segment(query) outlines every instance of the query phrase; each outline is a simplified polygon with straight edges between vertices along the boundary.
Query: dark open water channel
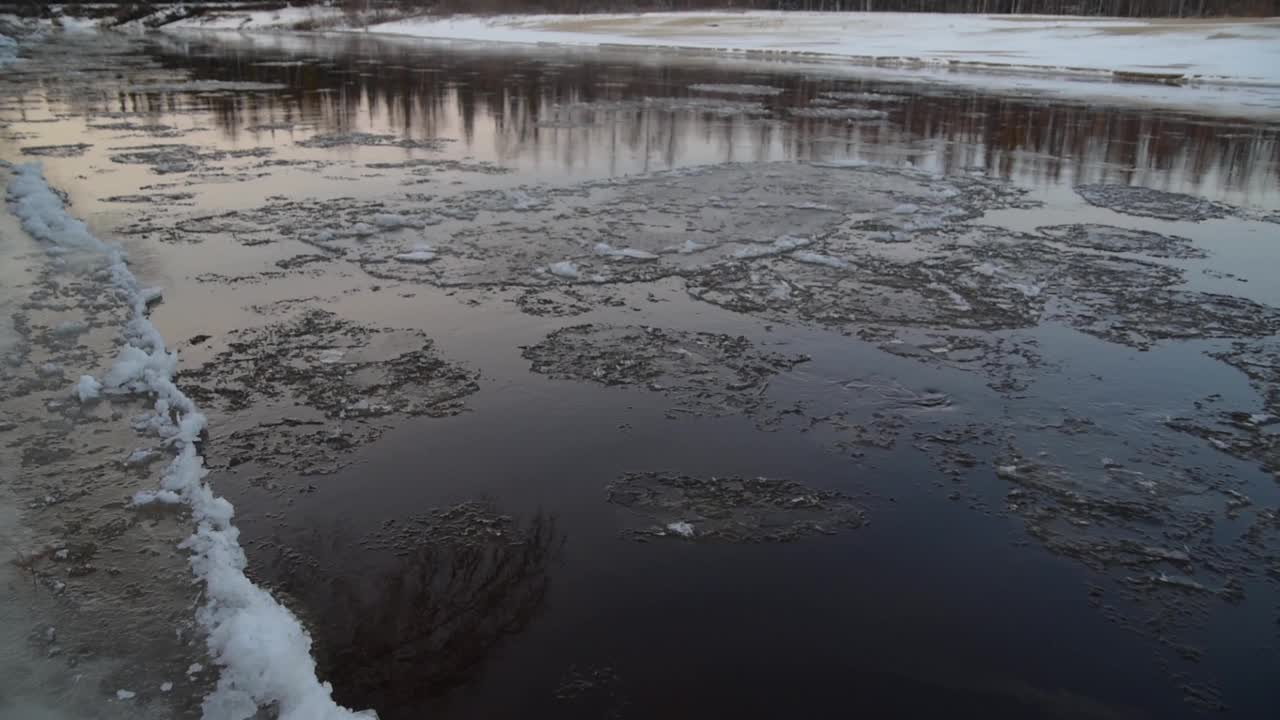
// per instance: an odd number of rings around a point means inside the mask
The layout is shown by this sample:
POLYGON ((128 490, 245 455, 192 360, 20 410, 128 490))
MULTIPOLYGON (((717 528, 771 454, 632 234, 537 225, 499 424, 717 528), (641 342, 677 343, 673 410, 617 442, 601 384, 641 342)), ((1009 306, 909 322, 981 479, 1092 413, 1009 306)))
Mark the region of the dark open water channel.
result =
MULTIPOLYGON (((38 158, 96 232, 123 242, 141 271, 167 290, 153 317, 179 349, 212 427, 206 450, 215 487, 235 504, 253 572, 309 623, 322 673, 340 702, 395 720, 411 718, 902 717, 1271 717, 1280 701, 1280 520, 1271 428, 1280 292, 1280 126, 1264 121, 1013 96, 816 70, 628 53, 435 45, 354 37, 52 38, 4 82, 0 158, 23 161, 23 148, 86 142, 82 153, 38 158), (409 340, 368 327, 418 330, 475 383, 452 406, 384 414, 334 391, 335 338, 387 338, 360 384, 390 406, 411 394, 382 362, 409 340), (653 477, 656 503, 610 501, 609 486, 632 473, 795 480, 765 513, 714 496, 695 507, 653 477), (1083 202, 1075 185, 1140 186, 1218 202, 1204 220, 1171 195, 1147 199, 1161 219, 1136 215, 1137 200, 1083 202), (1152 233, 1135 252, 1061 239, 1080 223, 1152 233), (271 433, 298 420, 345 429, 329 440, 271 433), (298 316, 326 310, 351 327, 296 326, 298 316), (816 255, 803 261, 772 240, 794 234, 816 255), (422 240, 441 258, 389 262, 422 240), (723 349, 734 337, 788 362, 723 349), (438 222, 379 221, 427 209, 438 222), (859 522, 837 523, 836 510, 857 505, 859 522), (573 260, 578 278, 554 271, 557 260, 573 260), (608 255, 624 246, 656 257, 608 255), (813 511, 793 522, 789 502, 813 511)), ((46 342, 73 378, 106 360, 86 336, 80 355, 46 342)), ((30 522, 72 536, 77 531, 49 509, 30 522)), ((198 681, 174 711, 198 715, 198 681)), ((6 402, 66 394, 56 382, 6 402)))

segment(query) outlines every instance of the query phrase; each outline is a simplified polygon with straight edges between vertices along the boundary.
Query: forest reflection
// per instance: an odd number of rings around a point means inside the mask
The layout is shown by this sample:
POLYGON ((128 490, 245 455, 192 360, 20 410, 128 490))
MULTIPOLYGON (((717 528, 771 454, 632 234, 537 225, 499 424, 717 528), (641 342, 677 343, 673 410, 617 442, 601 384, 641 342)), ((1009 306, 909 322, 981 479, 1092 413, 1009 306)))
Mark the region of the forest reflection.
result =
POLYGON ((446 137, 459 140, 449 152, 549 175, 605 175, 649 171, 708 162, 847 159, 910 164, 939 173, 982 172, 1041 186, 1087 182, 1129 183, 1257 203, 1273 203, 1280 177, 1280 125, 1023 96, 994 95, 957 87, 839 77, 786 69, 611 55, 591 50, 499 49, 383 41, 355 36, 220 40, 215 44, 158 40, 154 50, 162 64, 187 69, 198 79, 284 83, 288 91, 209 93, 195 96, 122 92, 111 102, 119 109, 165 113, 192 102, 213 113, 217 126, 229 141, 250 144, 281 140, 264 134, 298 123, 297 132, 390 132, 414 138, 446 137), (886 116, 869 120, 795 115, 794 109, 852 106, 883 110, 886 116), (782 89, 774 95, 710 93, 690 89, 697 84, 756 84, 782 89), (830 92, 891 95, 838 104, 823 95, 830 92))

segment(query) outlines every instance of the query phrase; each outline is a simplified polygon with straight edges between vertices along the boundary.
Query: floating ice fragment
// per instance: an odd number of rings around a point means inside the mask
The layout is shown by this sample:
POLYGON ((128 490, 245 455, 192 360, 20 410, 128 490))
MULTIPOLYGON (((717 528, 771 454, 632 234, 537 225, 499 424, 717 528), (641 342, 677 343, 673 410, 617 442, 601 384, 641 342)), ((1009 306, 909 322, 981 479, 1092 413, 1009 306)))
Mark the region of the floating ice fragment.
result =
POLYGON ((621 258, 627 258, 641 260, 656 260, 659 256, 653 253, 637 249, 631 248, 616 249, 607 243, 600 242, 595 245, 594 250, 597 254, 608 257, 621 258))
POLYGON ((101 383, 95 378, 89 375, 82 375, 79 379, 75 387, 75 394, 82 403, 98 399, 100 395, 102 387, 101 383))
POLYGON ((666 529, 683 537, 693 537, 694 533, 694 527, 689 523, 685 521, 679 521, 666 524, 666 529))
POLYGON ((581 276, 579 270, 575 263, 566 260, 550 264, 548 268, 551 273, 559 277, 570 279, 577 279, 581 276))
POLYGON ((138 465, 144 463, 156 453, 155 449, 147 448, 139 448, 130 453, 125 459, 125 463, 129 465, 138 465))
POLYGON ((132 498, 133 505, 138 506, 144 506, 156 503, 169 505, 181 503, 182 499, 177 493, 171 490, 162 489, 153 491, 140 491, 134 494, 132 498))
POLYGON ((64 336, 77 335, 87 330, 87 325, 84 321, 78 320, 69 320, 58 324, 52 329, 53 335, 64 336))
POLYGON ((787 235, 782 237, 767 245, 744 247, 735 251, 734 256, 741 259, 749 259, 781 254, 808 245, 812 242, 809 238, 805 238, 787 235))
POLYGON ((708 246, 694 241, 688 238, 683 245, 679 246, 679 252, 682 254, 691 254, 706 248, 708 246))
POLYGON ((794 259, 803 263, 826 266, 834 268, 845 268, 849 264, 843 259, 808 251, 799 251, 790 256, 794 259))
POLYGON ((120 689, 116 691, 116 696, 118 700, 128 700, 133 698, 137 695, 135 692, 125 689, 120 689))
POLYGON ((425 226, 424 222, 417 218, 409 216, 391 213, 375 214, 371 219, 373 223, 384 228, 394 229, 397 228, 421 228, 425 226))
POLYGON ((437 255, 432 250, 414 250, 409 252, 397 254, 393 258, 401 262, 423 264, 429 263, 437 259, 437 255))

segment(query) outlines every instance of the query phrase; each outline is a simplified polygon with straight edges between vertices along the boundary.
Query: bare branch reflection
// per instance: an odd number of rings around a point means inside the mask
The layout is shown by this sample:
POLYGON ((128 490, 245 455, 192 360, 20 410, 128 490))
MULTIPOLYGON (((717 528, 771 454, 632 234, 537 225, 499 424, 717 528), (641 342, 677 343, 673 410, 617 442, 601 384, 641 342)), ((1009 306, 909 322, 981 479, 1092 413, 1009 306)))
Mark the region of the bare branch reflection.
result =
POLYGON ((347 706, 376 708, 381 718, 420 717, 427 703, 475 676, 503 640, 524 630, 542 609, 549 586, 549 568, 564 542, 553 517, 539 512, 523 523, 499 513, 491 502, 470 502, 390 524, 356 541, 350 531, 313 532, 305 543, 278 544, 261 571, 307 621, 315 642, 314 650, 321 676, 333 683, 336 699, 347 706))

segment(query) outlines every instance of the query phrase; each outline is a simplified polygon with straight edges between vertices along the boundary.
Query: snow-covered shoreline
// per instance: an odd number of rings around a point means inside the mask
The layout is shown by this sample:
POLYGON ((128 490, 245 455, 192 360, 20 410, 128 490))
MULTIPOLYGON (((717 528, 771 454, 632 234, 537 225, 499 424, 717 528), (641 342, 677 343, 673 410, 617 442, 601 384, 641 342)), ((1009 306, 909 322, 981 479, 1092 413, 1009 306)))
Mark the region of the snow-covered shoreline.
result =
POLYGON ((274 35, 357 34, 397 41, 590 49, 602 53, 637 54, 662 51, 664 59, 807 67, 815 71, 890 81, 943 84, 996 94, 1039 95, 1069 100, 1267 120, 1280 118, 1280 19, 1147 20, 1050 16, 994 16, 905 13, 700 12, 623 14, 417 17, 367 25, 350 21, 333 8, 302 7, 276 11, 213 13, 172 23, 161 29, 178 33, 208 31, 274 35))
POLYGON ((165 25, 165 30, 325 30, 479 42, 639 47, 815 62, 824 61, 882 67, 948 68, 972 71, 1066 75, 1173 83, 1250 84, 1280 86, 1280 19, 1201 19, 1193 20, 910 13, 734 12, 729 11, 575 15, 423 16, 370 24, 349 21, 334 7, 301 7, 270 11, 212 13, 165 25))
POLYGON ((1172 82, 1280 85, 1280 20, 1215 20, 1185 21, 1044 16, 997 16, 911 13, 826 13, 757 11, 584 15, 419 17, 372 25, 368 32, 426 38, 534 44, 621 45, 740 54, 751 57, 793 57, 807 61, 824 60, 879 66, 938 67, 991 71, 1065 74, 1172 82))
MULTIPOLYGON (((182 503, 189 507, 196 528, 182 547, 191 552, 191 569, 204 586, 205 603, 196 615, 207 634, 207 651, 222 668, 216 690, 204 698, 203 717, 207 720, 241 720, 255 716, 260 707, 276 706, 281 720, 344 720, 377 717, 370 712, 354 713, 333 703, 330 685, 317 679, 309 634, 295 616, 244 574, 247 563, 233 519, 233 507, 203 480, 207 472, 198 446, 207 421, 196 405, 174 382, 178 359, 148 316, 148 306, 157 296, 157 290, 143 287, 128 266, 124 250, 93 235, 85 224, 67 213, 62 199, 49 186, 38 163, 16 166, 6 191, 8 207, 26 232, 42 244, 53 259, 73 252, 97 258, 98 268, 93 279, 110 284, 130 310, 123 343, 115 362, 100 380, 86 374, 69 392, 83 402, 96 402, 101 395, 144 395, 154 400, 154 409, 134 425, 158 435, 174 454, 161 477, 161 489, 135 494, 133 504, 182 503)), ((120 699, 132 698, 133 692, 121 690, 120 699)))

